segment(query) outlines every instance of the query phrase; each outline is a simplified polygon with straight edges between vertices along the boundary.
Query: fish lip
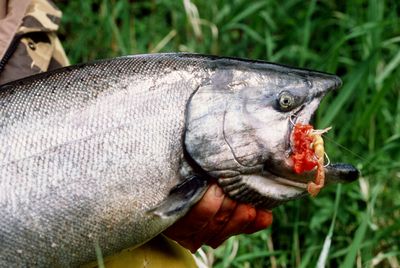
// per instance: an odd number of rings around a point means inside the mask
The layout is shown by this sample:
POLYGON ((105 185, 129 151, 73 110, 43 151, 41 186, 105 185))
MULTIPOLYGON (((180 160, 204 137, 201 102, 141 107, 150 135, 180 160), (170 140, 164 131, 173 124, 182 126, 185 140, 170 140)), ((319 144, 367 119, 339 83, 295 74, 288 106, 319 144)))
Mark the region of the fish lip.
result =
POLYGON ((282 185, 288 186, 288 187, 301 189, 306 190, 307 188, 307 184, 306 182, 296 181, 293 180, 280 177, 278 177, 278 175, 274 174, 272 172, 270 173, 276 176, 273 180, 276 182, 277 182, 282 185))
POLYGON ((271 179, 283 185, 290 187, 306 189, 309 180, 301 174, 295 174, 292 170, 292 166, 285 163, 285 166, 289 167, 287 168, 289 169, 284 168, 283 170, 277 170, 276 165, 266 162, 264 164, 261 173, 264 178, 269 179, 271 179), (274 176, 270 177, 271 173, 274 176))
MULTIPOLYGON (((271 168, 266 162, 263 167, 262 173, 265 178, 270 179, 267 175, 271 174, 274 176, 272 179, 279 183, 285 185, 289 187, 300 188, 306 189, 308 182, 313 181, 316 175, 316 169, 299 174, 295 174, 291 169, 284 172, 277 171, 275 168, 271 168)), ((350 164, 346 163, 333 163, 324 167, 325 171, 325 180, 326 184, 343 183, 350 183, 356 180, 360 177, 361 173, 357 168, 350 164)))

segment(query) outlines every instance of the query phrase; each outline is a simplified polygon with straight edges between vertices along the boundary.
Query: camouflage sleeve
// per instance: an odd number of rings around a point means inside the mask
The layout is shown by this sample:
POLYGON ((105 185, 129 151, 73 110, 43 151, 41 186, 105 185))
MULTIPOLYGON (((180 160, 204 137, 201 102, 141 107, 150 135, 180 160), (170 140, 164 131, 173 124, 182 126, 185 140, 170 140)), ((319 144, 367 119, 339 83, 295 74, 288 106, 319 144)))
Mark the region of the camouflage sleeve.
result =
MULTIPOLYGON (((9 36, 13 39, 9 41, 9 45, 4 51, 0 51, 0 55, 3 55, 0 64, 0 84, 1 84, 27 76, 68 65, 69 63, 61 44, 56 34, 58 29, 62 13, 50 0, 30 0, 23 15, 22 19, 13 21, 20 23, 16 30, 14 35, 9 36)), ((11 0, 9 4, 15 2, 14 10, 20 0, 11 0)), ((4 36, 0 30, 0 39, 4 40, 4 36)), ((13 16, 16 12, 12 12, 9 16, 13 16)))

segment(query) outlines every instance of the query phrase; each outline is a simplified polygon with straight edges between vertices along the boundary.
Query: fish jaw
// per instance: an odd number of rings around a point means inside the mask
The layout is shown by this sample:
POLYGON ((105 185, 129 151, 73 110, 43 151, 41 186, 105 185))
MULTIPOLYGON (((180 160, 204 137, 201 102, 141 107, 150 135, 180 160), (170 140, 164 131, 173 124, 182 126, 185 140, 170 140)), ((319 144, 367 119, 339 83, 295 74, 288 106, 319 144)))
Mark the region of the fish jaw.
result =
POLYGON ((233 199, 243 203, 249 203, 259 208, 266 209, 271 209, 283 203, 306 195, 306 190, 307 184, 302 183, 298 183, 282 178, 271 173, 264 172, 262 175, 254 174, 242 175, 231 178, 220 178, 218 181, 219 185, 223 188, 226 194, 233 199))
MULTIPOLYGON (((306 196, 308 183, 304 181, 289 179, 279 176, 265 170, 264 169, 261 175, 256 174, 240 175, 230 178, 220 178, 218 181, 219 185, 223 188, 227 195, 233 199, 245 203, 250 203, 259 208, 266 209, 272 209, 277 206, 292 200, 306 196)), ((359 171, 351 165, 347 164, 331 164, 325 168, 327 183, 347 183, 356 180, 359 176, 359 171)), ((304 177, 315 178, 314 170, 313 172, 307 172, 304 177)))

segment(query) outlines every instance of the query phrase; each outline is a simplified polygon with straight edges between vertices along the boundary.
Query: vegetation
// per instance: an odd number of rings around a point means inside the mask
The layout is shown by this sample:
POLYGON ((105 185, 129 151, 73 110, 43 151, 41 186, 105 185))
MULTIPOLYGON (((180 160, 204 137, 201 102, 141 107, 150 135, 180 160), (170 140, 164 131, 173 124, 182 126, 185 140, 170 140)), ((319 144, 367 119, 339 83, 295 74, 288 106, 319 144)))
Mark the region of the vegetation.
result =
POLYGON ((235 237, 216 250, 205 247, 205 251, 213 261, 215 267, 313 267, 360 267, 400 267, 400 108, 400 3, 394 0, 354 0, 350 1, 332 0, 311 1, 291 0, 284 1, 272 0, 234 0, 228 1, 170 0, 135 1, 121 0, 83 0, 79 1, 64 1, 59 4, 64 13, 61 29, 61 38, 72 63, 84 62, 94 59, 131 54, 155 52, 185 51, 260 59, 338 74, 343 80, 344 86, 326 98, 320 108, 316 120, 317 128, 334 127, 326 137, 326 149, 333 162, 344 161, 355 164, 363 172, 360 181, 347 185, 332 186, 323 190, 316 199, 309 198, 289 203, 274 210, 274 222, 272 228, 255 234, 235 237))

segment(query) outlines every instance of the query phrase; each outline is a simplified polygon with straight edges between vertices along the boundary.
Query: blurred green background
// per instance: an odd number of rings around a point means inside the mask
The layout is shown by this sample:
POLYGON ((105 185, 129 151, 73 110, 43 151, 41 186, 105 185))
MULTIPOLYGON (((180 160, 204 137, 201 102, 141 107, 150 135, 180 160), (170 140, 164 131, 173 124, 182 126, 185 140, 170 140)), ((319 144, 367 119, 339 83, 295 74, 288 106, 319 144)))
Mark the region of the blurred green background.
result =
POLYGON ((326 137, 326 150, 333 162, 349 162, 361 169, 363 175, 357 183, 326 188, 314 199, 309 198, 289 203, 274 210, 274 222, 272 228, 255 234, 231 238, 217 250, 203 247, 213 267, 322 267, 369 267, 400 267, 400 19, 400 1, 369 0, 333 1, 268 0, 260 1, 238 0, 224 1, 155 0, 147 1, 109 0, 83 0, 79 1, 60 1, 56 4, 64 11, 60 35, 72 64, 96 59, 131 54, 160 52, 183 51, 259 59, 333 73, 342 77, 344 86, 326 98, 319 109, 316 124, 318 128, 334 126, 326 137))

